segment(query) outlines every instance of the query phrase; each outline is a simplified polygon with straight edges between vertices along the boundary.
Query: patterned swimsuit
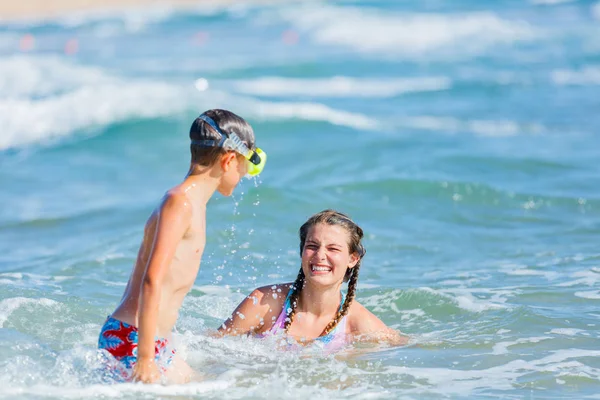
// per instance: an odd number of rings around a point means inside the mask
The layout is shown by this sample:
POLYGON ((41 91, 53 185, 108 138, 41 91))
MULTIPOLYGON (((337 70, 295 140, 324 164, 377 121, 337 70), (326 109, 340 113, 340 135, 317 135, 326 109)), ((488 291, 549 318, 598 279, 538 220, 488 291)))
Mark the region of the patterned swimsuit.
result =
MULTIPOLYGON (((138 328, 109 316, 102 328, 99 337, 98 348, 106 350, 109 353, 119 362, 115 367, 117 374, 125 379, 129 379, 137 360, 138 332, 138 328)), ((155 338, 155 359, 162 374, 164 374, 172 361, 176 351, 169 348, 168 340, 164 338, 155 338)))
MULTIPOLYGON (((315 338, 315 343, 323 345, 323 346, 328 352, 338 350, 346 344, 346 316, 344 316, 332 331, 326 335, 315 338)), ((278 317, 272 327, 265 333, 258 337, 264 337, 276 334, 284 331, 285 323, 287 316, 287 310, 291 308, 291 295, 294 290, 290 288, 283 307, 278 317)), ((345 299, 343 292, 340 304, 340 311, 345 299)))

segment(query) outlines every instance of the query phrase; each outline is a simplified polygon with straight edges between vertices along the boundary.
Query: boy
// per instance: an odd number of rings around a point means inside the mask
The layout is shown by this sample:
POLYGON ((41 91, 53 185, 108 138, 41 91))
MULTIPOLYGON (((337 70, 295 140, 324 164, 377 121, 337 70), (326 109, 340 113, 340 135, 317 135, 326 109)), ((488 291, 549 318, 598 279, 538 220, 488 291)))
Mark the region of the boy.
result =
POLYGON ((168 345, 183 299, 195 281, 205 245, 206 205, 215 190, 225 196, 230 196, 242 177, 247 174, 256 175, 261 172, 266 161, 266 154, 255 147, 255 138, 251 126, 242 118, 229 111, 214 109, 201 114, 193 123, 190 129, 191 166, 183 182, 169 190, 147 221, 137 259, 120 304, 106 321, 101 331, 98 346, 112 354, 119 361, 118 370, 125 379, 149 383, 156 382, 162 377, 169 383, 180 383, 190 381, 194 371, 168 345))

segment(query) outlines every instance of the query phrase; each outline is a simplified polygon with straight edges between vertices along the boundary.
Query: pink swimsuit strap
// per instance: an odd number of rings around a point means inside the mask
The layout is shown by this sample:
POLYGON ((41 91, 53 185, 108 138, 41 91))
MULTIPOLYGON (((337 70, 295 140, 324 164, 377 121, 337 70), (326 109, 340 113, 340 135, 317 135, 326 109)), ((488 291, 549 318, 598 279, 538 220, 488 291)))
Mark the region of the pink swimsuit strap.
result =
MULTIPOLYGON (((326 335, 318 337, 315 340, 328 344, 334 342, 339 344, 345 342, 346 320, 346 315, 342 319, 332 331, 326 335)), ((291 303, 290 299, 294 289, 290 288, 281 311, 273 326, 269 329, 268 334, 275 334, 281 330, 283 330, 285 326, 285 322, 288 313, 287 310, 291 308, 291 303)), ((340 304, 340 309, 342 308, 345 298, 343 292, 340 304)))

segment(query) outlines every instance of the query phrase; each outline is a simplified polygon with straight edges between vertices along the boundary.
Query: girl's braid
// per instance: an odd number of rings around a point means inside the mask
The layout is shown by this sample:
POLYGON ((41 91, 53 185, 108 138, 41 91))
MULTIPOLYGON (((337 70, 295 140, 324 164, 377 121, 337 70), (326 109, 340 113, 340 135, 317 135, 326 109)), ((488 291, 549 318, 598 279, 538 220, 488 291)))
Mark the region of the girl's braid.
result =
POLYGON ((303 271, 301 267, 298 275, 294 283, 290 289, 292 292, 290 296, 290 308, 286 310, 285 309, 287 317, 285 320, 284 328, 286 333, 287 333, 295 315, 298 301, 300 293, 304 285, 305 276, 303 271))

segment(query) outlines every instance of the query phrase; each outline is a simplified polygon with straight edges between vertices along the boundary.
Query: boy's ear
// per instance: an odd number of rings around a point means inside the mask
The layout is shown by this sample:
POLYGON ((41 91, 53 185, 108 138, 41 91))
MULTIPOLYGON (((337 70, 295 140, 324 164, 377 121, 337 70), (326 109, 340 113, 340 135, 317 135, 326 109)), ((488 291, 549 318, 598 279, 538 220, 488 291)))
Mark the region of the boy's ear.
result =
POLYGON ((236 158, 236 154, 233 152, 226 152, 221 158, 221 167, 224 172, 227 172, 231 167, 232 169, 232 160, 236 158))

